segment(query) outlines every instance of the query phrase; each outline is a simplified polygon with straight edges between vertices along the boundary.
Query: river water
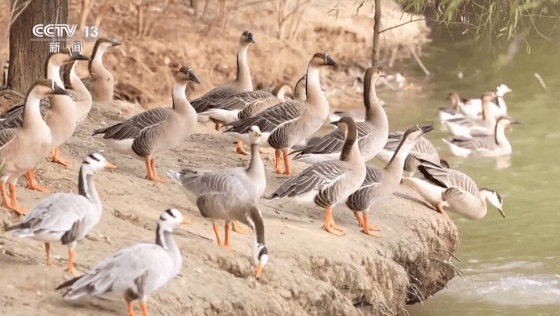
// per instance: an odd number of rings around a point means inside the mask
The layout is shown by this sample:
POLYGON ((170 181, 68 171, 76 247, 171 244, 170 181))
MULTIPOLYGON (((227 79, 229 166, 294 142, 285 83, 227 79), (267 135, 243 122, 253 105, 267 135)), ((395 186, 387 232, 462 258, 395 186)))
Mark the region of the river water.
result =
POLYGON ((514 91, 505 97, 509 114, 522 122, 506 133, 513 147, 513 154, 507 159, 478 158, 460 159, 451 156, 448 147, 440 140, 448 134, 439 128, 427 135, 451 166, 470 175, 480 186, 496 189, 504 198, 505 220, 490 206, 486 217, 478 221, 470 221, 451 214, 459 229, 461 245, 457 255, 461 262, 455 263, 465 276, 454 278, 447 287, 422 305, 418 304, 407 308, 411 315, 560 315, 560 239, 557 232, 560 225, 559 190, 560 186, 560 168, 558 161, 560 154, 560 41, 558 37, 551 43, 536 36, 529 37, 531 53, 527 54, 523 43, 510 65, 499 66, 499 53, 507 50, 507 45, 490 51, 487 42, 471 43, 452 40, 444 36, 428 46, 422 59, 426 66, 434 75, 427 79, 412 60, 407 67, 416 75, 418 91, 385 92, 380 94, 387 104, 391 130, 403 129, 414 124, 437 123, 438 108, 449 105, 445 98, 448 92, 456 89, 462 97, 478 97, 485 91, 494 90, 497 85, 504 83, 514 91), (539 74, 548 88, 547 93, 533 74, 539 74), (457 76, 460 71, 464 74, 462 80, 457 76))

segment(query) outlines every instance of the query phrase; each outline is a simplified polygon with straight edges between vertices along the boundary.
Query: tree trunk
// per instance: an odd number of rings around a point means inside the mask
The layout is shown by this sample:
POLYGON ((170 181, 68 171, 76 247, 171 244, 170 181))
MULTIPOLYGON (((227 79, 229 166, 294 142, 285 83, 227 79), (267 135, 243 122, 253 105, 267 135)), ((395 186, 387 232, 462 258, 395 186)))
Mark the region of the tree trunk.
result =
MULTIPOLYGON (((32 29, 37 24, 44 24, 67 23, 68 11, 68 0, 32 0, 26 8, 16 20, 12 22, 10 29, 9 44, 9 63, 8 86, 12 89, 25 95, 35 80, 45 78, 45 60, 49 54, 50 48, 49 41, 40 41, 32 40, 32 29)), ((11 7, 22 5, 26 0, 11 0, 11 7)), ((60 47, 65 47, 65 41, 60 41, 60 47)))
POLYGON ((374 23, 374 28, 372 56, 372 67, 374 67, 378 68, 379 66, 379 40, 381 28, 381 0, 375 0, 374 4, 375 8, 374 23))

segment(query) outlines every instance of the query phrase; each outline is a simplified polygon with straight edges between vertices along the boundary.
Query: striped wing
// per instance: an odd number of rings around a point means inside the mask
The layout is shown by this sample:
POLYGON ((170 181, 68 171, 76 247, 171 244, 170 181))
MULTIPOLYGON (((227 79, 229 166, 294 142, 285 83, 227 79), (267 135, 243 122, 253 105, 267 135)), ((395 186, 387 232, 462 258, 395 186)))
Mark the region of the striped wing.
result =
POLYGON ((449 142, 459 147, 468 149, 473 151, 482 150, 493 150, 496 146, 496 144, 494 136, 484 136, 469 138, 458 136, 452 138, 449 142))
POLYGON ((211 108, 212 104, 224 99, 232 96, 238 93, 238 91, 232 87, 228 86, 222 86, 213 89, 202 96, 201 97, 190 102, 193 107, 197 113, 201 113, 211 108))
POLYGON ((437 185, 444 188, 448 188, 455 187, 477 196, 479 192, 478 186, 474 180, 465 174, 459 171, 451 169, 442 168, 435 164, 423 160, 422 163, 418 166, 418 170, 423 174, 426 179, 433 184, 437 185))
MULTIPOLYGON (((322 137, 314 138, 310 139, 307 146, 297 154, 295 158, 308 154, 326 154, 337 153, 341 152, 345 141, 345 137, 342 131, 338 128, 322 137)), ((358 133, 358 141, 361 150, 362 144, 367 137, 371 135, 371 124, 364 122, 358 122, 356 125, 358 133)))
MULTIPOLYGON (((23 122, 23 115, 25 103, 19 103, 9 108, 6 112, 5 112, 0 115, 0 128, 17 128, 22 126, 23 122)), ((50 102, 48 98, 43 98, 40 102, 40 110, 42 118, 44 119, 48 110, 50 106, 50 102)))
POLYGON ((140 136, 147 137, 152 134, 149 130, 160 124, 167 119, 170 114, 171 108, 155 108, 144 112, 140 113, 125 121, 106 128, 99 129, 94 131, 93 135, 103 134, 103 138, 108 139, 122 140, 125 139, 132 139, 140 136))
POLYGON ((234 133, 244 134, 249 132, 251 127, 255 125, 259 127, 262 132, 271 132, 281 125, 296 119, 300 117, 304 113, 306 106, 304 102, 296 100, 281 103, 265 110, 254 116, 235 122, 231 123, 231 126, 225 133, 233 132, 234 133))
POLYGON ((3 149, 17 134, 20 130, 19 128, 3 128, 1 129, 0 130, 0 149, 3 149))
POLYGON ((267 100, 275 97, 271 94, 267 92, 259 91, 250 91, 238 93, 232 96, 218 101, 211 104, 210 108, 215 109, 234 110, 243 109, 247 106, 258 103, 261 103, 267 100))
POLYGON ((369 207, 369 203, 372 197, 377 195, 377 191, 384 175, 383 171, 377 167, 366 165, 366 177, 360 188, 355 192, 349 196, 346 202, 347 205, 350 210, 357 211, 361 211, 365 210, 369 207))

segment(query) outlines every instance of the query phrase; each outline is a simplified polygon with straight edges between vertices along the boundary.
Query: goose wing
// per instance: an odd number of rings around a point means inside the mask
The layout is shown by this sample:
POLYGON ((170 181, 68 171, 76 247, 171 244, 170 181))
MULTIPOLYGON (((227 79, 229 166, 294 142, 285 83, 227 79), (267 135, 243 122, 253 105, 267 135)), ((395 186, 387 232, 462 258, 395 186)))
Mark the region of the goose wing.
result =
POLYGON ((123 122, 108 127, 95 130, 93 135, 103 135, 103 138, 119 140, 136 138, 144 132, 144 136, 150 134, 149 130, 165 121, 171 113, 171 108, 155 108, 138 114, 123 122))
POLYGON ((449 140, 449 142, 459 147, 467 149, 474 151, 479 150, 492 150, 496 145, 495 141, 494 136, 484 136, 469 138, 457 136, 449 140))
MULTIPOLYGON (((335 130, 321 137, 311 138, 305 148, 299 151, 295 158, 296 159, 305 155, 312 154, 328 154, 341 152, 345 141, 345 137, 342 131, 337 127, 335 130)), ((358 135, 357 140, 361 149, 363 147, 363 143, 367 138, 371 136, 372 129, 370 124, 365 122, 358 122, 356 124, 358 135)))
POLYGON ((190 102, 193 107, 197 113, 201 113, 211 108, 213 104, 219 101, 232 96, 238 93, 238 91, 232 87, 228 86, 222 86, 213 89, 208 92, 202 96, 190 102))
POLYGON ((249 91, 245 92, 242 92, 218 101, 214 102, 210 105, 210 108, 214 109, 235 110, 239 109, 243 109, 248 106, 254 104, 261 104, 267 100, 272 99, 276 97, 270 93, 262 91, 249 91))
MULTIPOLYGON (((12 106, 6 111, 0 115, 0 128, 17 128, 23 125, 23 111, 25 107, 25 103, 23 102, 12 106)), ((44 119, 48 110, 50 106, 50 102, 48 98, 43 98, 40 102, 40 112, 43 119, 44 119)))
POLYGON ((10 141, 14 139, 14 138, 20 130, 19 128, 3 128, 1 129, 0 130, 0 150, 4 148, 10 141))
POLYGON ((254 116, 236 122, 230 123, 231 127, 224 133, 236 133, 243 134, 249 132, 251 127, 255 125, 259 127, 261 132, 271 132, 281 125, 299 118, 304 112, 306 108, 306 104, 303 101, 293 100, 278 104, 263 111, 254 116))
POLYGON ((358 190, 350 195, 346 201, 346 205, 353 211, 360 211, 364 210, 368 208, 369 202, 372 198, 378 195, 379 187, 384 175, 383 171, 377 167, 366 165, 366 177, 364 181, 358 190))

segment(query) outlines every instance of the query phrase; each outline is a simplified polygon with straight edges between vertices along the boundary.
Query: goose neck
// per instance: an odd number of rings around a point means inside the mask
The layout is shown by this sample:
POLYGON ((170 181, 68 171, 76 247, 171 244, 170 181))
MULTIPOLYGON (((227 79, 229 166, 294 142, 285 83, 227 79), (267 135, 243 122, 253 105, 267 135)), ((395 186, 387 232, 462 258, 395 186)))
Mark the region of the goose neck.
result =
POLYGON ((251 205, 247 220, 253 229, 253 248, 255 252, 259 245, 265 245, 265 238, 264 223, 260 211, 255 207, 251 205))
POLYGON ((385 111, 382 106, 378 98, 376 93, 375 84, 371 78, 366 78, 366 82, 364 85, 364 96, 365 116, 365 120, 370 123, 374 125, 387 125, 388 120, 385 111))
POLYGON ((175 82, 173 86, 172 93, 172 106, 174 110, 181 114, 192 115, 196 115, 196 112, 186 97, 186 92, 185 94, 186 87, 186 83, 175 82))
POLYGON ((494 134, 494 138, 495 142, 498 146, 507 146, 509 145, 509 141, 507 139, 505 135, 505 128, 499 121, 495 126, 494 134))
POLYGON ((389 174, 393 174, 397 175, 398 180, 402 179, 404 164, 408 155, 409 155, 410 151, 414 145, 412 142, 406 141, 406 139, 403 139, 397 148, 392 158, 385 168, 385 169, 389 174))
POLYGON ((260 176, 264 175, 264 166, 260 152, 258 143, 256 144, 251 144, 250 146, 251 154, 251 158, 250 163, 247 169, 246 168, 246 172, 248 176, 251 180, 256 180, 260 176))
POLYGON ((107 72, 103 64, 103 56, 106 51, 106 47, 102 45, 98 45, 98 46, 94 48, 93 55, 91 59, 88 64, 88 69, 91 75, 93 73, 95 74, 107 72))
POLYGON ((307 72, 306 89, 306 99, 310 104, 314 105, 318 105, 324 103, 328 104, 325 96, 324 95, 320 85, 320 70, 317 66, 309 65, 307 72))
POLYGON ((80 169, 78 183, 78 193, 86 198, 96 205, 101 209, 102 205, 97 191, 95 187, 94 179, 94 174, 82 166, 80 169))
POLYGON ((237 55, 237 72, 236 81, 242 91, 252 91, 253 87, 247 58, 248 45, 241 45, 238 50, 237 55))
POLYGON ((47 66, 47 79, 49 79, 55 82, 59 87, 64 88, 64 84, 60 75, 60 72, 61 66, 58 66, 50 62, 49 62, 47 66))
POLYGON ((357 132, 356 128, 351 128, 348 132, 346 139, 341 152, 340 159, 342 161, 353 161, 362 160, 362 159, 357 138, 357 132))
POLYGON ((30 92, 27 97, 23 112, 23 121, 22 128, 27 129, 32 128, 36 126, 35 122, 41 121, 43 120, 40 111, 40 101, 42 97, 32 92, 30 92))
POLYGON ((156 231, 156 238, 155 243, 159 246, 163 248, 168 254, 173 261, 174 271, 173 275, 176 275, 179 271, 182 264, 182 257, 179 249, 175 241, 172 231, 168 228, 161 224, 158 224, 156 231))

